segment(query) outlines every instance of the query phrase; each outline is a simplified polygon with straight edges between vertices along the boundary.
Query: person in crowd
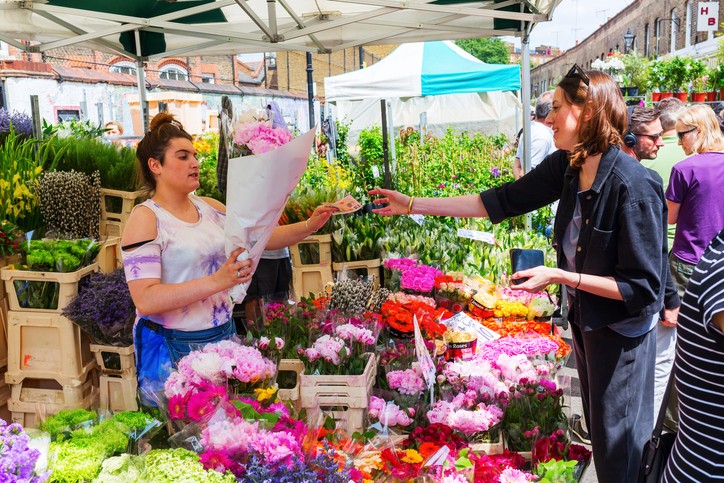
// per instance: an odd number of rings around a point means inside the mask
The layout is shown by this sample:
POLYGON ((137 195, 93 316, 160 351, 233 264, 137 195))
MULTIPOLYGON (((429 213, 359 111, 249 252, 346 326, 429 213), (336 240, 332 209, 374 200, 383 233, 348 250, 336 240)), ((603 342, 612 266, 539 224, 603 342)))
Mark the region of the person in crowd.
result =
POLYGON ((704 251, 691 275, 684 297, 679 317, 679 329, 675 375, 680 407, 680 423, 675 442, 666 466, 662 481, 666 483, 717 481, 724 479, 724 360, 724 229, 718 234, 704 251))
MULTIPOLYGON (((531 147, 531 164, 530 169, 534 168, 549 154, 555 151, 555 145, 553 139, 553 134, 549 126, 546 125, 545 121, 551 109, 551 102, 553 95, 553 91, 546 91, 540 95, 536 102, 535 109, 535 117, 531 125, 530 141, 531 147)), ((521 159, 523 156, 523 147, 522 143, 518 142, 513 168, 515 179, 519 179, 524 173, 521 159)))
POLYGON ((105 123, 104 127, 105 129, 104 136, 108 137, 112 143, 118 146, 124 146, 123 140, 118 138, 123 135, 124 129, 122 124, 118 121, 112 120, 105 123))
MULTIPOLYGON (((137 372, 142 397, 160 391, 174 364, 197 345, 227 339, 235 333, 231 317, 232 303, 228 291, 236 285, 250 281, 252 277, 251 260, 238 261, 242 248, 235 249, 229 257, 225 257, 224 240, 225 206, 214 199, 197 197, 192 192, 199 187, 199 165, 191 137, 170 114, 162 113, 154 117, 148 131, 137 147, 137 157, 142 178, 150 195, 149 199, 133 209, 122 235, 122 258, 129 289, 139 317, 134 330, 137 372)), ((319 206, 307 221, 276 228, 267 245, 271 249, 284 247, 297 242, 322 227, 333 213, 331 209, 319 206)))
POLYGON ((554 234, 557 250, 558 268, 538 267, 514 273, 512 279, 525 279, 515 288, 535 292, 555 283, 569 286, 569 313, 584 414, 590 433, 597 476, 600 482, 620 483, 636 480, 645 441, 649 438, 653 425, 653 392, 655 337, 651 332, 658 322, 663 303, 666 260, 665 227, 661 220, 663 189, 638 162, 619 150, 627 124, 626 107, 617 85, 609 75, 596 71, 585 71, 575 64, 556 87, 549 118, 558 150, 544 159, 538 167, 517 180, 475 195, 446 198, 414 198, 392 190, 376 189, 370 191, 384 207, 373 210, 380 215, 419 214, 465 217, 488 217, 495 223, 539 208, 559 199, 554 234))
POLYGON ((676 123, 676 129, 680 144, 685 154, 689 157, 673 166, 666 193, 669 209, 669 224, 677 224, 674 241, 670 257, 671 270, 679 292, 682 296, 692 271, 709 242, 724 226, 724 191, 721 187, 721 181, 724 177, 724 137, 720 131, 716 115, 707 105, 697 104, 689 107, 680 115, 676 123))
MULTIPOLYGON (((676 338, 676 324, 680 301, 670 270, 666 270, 666 292, 664 310, 656 327, 656 354, 654 384, 654 420, 657 416, 667 385, 674 359, 676 338)), ((622 151, 641 162, 655 160, 665 145, 663 138, 664 130, 661 123, 658 109, 643 107, 636 107, 630 112, 628 132, 623 138, 622 151)), ((666 200, 662 198, 662 219, 665 227, 668 222, 668 213, 666 200)), ((669 415, 667 424, 671 429, 676 430, 676 411, 669 415)), ((654 169, 647 168, 651 177, 661 183, 664 189, 662 178, 654 169)))

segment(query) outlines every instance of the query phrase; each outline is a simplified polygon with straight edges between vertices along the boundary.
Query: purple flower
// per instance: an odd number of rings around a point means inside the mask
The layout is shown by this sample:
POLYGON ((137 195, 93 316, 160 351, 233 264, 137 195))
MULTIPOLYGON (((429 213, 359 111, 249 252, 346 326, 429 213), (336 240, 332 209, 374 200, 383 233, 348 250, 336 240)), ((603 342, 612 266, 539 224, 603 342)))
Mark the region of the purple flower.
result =
POLYGON ((499 169, 496 167, 492 167, 490 171, 493 177, 496 178, 500 177, 501 173, 499 169))

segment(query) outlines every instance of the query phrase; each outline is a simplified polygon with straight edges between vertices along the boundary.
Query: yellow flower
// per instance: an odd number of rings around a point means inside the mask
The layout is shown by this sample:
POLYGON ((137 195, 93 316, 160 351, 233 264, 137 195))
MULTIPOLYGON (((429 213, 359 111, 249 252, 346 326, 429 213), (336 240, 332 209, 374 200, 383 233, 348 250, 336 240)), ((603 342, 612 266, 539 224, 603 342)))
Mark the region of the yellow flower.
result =
POLYGON ((256 395, 257 401, 261 402, 274 397, 277 391, 276 387, 271 387, 267 389, 261 388, 254 389, 256 395))
POLYGON ((405 450, 405 455, 402 459, 402 461, 407 463, 414 464, 421 463, 423 460, 422 456, 414 449, 405 450))

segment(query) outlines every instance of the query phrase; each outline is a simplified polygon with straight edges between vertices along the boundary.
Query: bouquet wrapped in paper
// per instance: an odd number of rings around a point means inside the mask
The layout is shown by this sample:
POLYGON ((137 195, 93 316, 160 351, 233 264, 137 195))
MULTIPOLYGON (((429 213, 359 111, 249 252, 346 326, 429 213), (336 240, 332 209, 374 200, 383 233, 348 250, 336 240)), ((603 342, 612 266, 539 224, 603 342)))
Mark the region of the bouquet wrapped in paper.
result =
MULTIPOLYGON (((227 256, 239 246, 246 249, 240 257, 252 259, 252 267, 255 271, 263 251, 279 220, 288 199, 305 170, 314 139, 315 128, 294 139, 283 124, 279 122, 278 116, 274 116, 277 122, 260 117, 241 116, 244 121, 237 125, 234 135, 234 152, 240 152, 242 156, 229 159, 227 183, 227 215, 225 229, 227 256)), ((234 300, 241 301, 245 297, 249 282, 232 288, 231 295, 234 300)))

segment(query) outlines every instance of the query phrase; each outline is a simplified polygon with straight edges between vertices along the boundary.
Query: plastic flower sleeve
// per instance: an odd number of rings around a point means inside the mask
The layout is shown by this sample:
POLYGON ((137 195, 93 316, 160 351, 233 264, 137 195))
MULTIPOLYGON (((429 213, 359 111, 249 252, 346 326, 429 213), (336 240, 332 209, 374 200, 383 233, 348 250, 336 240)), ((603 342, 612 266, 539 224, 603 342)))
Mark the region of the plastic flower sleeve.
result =
MULTIPOLYGON (((299 181, 305 169, 314 138, 315 129, 310 129, 307 133, 276 149, 262 154, 231 159, 229 163, 227 208, 225 229, 226 243, 226 253, 228 257, 238 246, 246 249, 240 258, 252 260, 252 268, 255 270, 268 241, 277 225, 289 196, 299 181)), ((231 288, 231 295, 234 300, 240 301, 244 299, 250 282, 231 288)))

